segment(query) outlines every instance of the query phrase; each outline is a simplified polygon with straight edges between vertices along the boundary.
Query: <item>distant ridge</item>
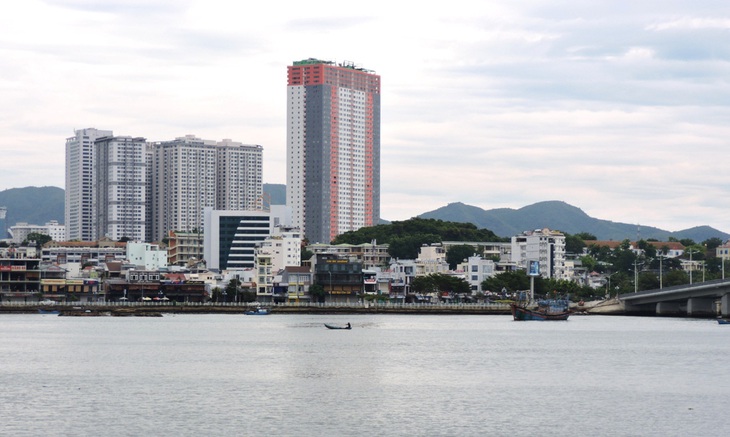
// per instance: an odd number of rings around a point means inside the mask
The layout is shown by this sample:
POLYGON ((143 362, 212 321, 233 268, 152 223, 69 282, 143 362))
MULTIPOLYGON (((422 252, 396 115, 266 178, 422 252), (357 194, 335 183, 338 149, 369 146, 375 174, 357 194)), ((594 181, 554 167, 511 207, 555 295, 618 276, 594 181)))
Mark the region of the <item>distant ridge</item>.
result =
POLYGON ((625 239, 636 240, 638 230, 640 239, 654 239, 666 242, 670 236, 679 239, 688 238, 698 242, 712 238, 729 239, 730 235, 708 226, 699 226, 676 232, 672 232, 649 226, 621 223, 593 218, 580 209, 561 201, 543 201, 519 209, 503 208, 487 210, 457 202, 420 215, 417 217, 437 219, 456 222, 471 223, 482 229, 487 229, 502 237, 508 237, 519 234, 527 230, 547 228, 573 234, 587 232, 594 235, 600 240, 612 240, 621 241, 625 239))
MULTIPOLYGON (((453 203, 418 216, 422 218, 430 218, 463 223, 472 223, 479 228, 489 230, 501 237, 510 237, 521 233, 526 230, 549 228, 572 234, 587 232, 594 235, 601 240, 635 240, 637 236, 637 224, 619 223, 590 217, 580 209, 561 201, 543 201, 517 209, 501 208, 488 210, 458 202, 453 203)), ((13 188, 0 191, 0 206, 8 207, 5 224, 8 228, 19 222, 42 225, 52 220, 64 223, 64 189, 56 186, 13 188)), ((672 232, 649 226, 641 225, 639 238, 666 241, 671 237, 682 239, 687 238, 699 243, 710 238, 730 239, 730 235, 709 226, 698 226, 676 232, 672 232)), ((286 204, 286 184, 263 184, 263 190, 270 199, 272 205, 286 204)), ((390 222, 381 218, 380 224, 390 222)))
POLYGON ((7 207, 7 213, 5 225, 8 228, 19 222, 38 225, 43 225, 50 221, 55 220, 62 224, 64 221, 64 209, 65 197, 64 190, 57 187, 46 186, 44 187, 35 187, 13 188, 0 191, 0 206, 7 207))
POLYGON ((275 184, 263 183, 263 190, 264 194, 269 196, 272 205, 286 205, 286 184, 275 184))

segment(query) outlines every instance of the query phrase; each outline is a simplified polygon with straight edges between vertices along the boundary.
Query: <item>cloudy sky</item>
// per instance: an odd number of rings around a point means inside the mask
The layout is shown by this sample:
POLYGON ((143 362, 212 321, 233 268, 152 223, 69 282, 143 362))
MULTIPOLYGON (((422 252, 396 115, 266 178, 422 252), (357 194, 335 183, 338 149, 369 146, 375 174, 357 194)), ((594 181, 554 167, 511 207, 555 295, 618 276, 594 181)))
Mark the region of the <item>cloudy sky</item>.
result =
POLYGON ((5 2, 0 20, 0 189, 29 186, 64 186, 64 142, 77 128, 94 127, 157 141, 189 134, 212 140, 230 139, 264 146, 264 182, 286 183, 286 67, 294 61, 313 57, 339 62, 350 61, 382 76, 382 217, 389 220, 403 220, 457 201, 483 208, 518 208, 545 200, 562 200, 597 218, 677 230, 704 224, 729 232, 730 172, 727 159, 730 140, 730 5, 724 0, 593 1, 589 0, 461 1, 434 3, 379 1, 236 2, 229 0, 27 0, 5 2))

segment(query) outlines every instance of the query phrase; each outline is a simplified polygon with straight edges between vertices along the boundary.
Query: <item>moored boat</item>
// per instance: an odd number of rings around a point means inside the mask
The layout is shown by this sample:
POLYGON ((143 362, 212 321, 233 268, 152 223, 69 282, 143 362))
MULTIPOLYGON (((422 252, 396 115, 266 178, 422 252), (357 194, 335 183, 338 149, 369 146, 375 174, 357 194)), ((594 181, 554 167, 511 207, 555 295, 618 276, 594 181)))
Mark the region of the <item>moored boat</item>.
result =
POLYGON ((722 318, 717 318, 718 324, 730 324, 730 319, 722 318))
POLYGON ((515 321, 529 321, 534 320, 538 321, 561 320, 567 320, 570 314, 566 301, 558 300, 560 301, 541 302, 539 306, 535 309, 531 309, 524 305, 511 304, 511 312, 515 321))
POLYGON ((51 309, 42 309, 42 308, 37 311, 41 314, 59 314, 59 310, 51 309))
POLYGON ((245 314, 248 315, 269 315, 271 311, 267 308, 260 307, 256 309, 251 311, 246 311, 245 314))

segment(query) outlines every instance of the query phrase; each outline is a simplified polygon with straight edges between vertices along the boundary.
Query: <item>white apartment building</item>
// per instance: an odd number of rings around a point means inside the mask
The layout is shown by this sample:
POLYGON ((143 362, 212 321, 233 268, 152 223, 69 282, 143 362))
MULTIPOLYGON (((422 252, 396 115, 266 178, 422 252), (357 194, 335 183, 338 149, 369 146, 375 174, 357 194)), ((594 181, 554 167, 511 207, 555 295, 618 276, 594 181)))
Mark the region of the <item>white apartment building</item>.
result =
POLYGON ((217 153, 215 141, 203 140, 192 135, 187 135, 174 140, 155 143, 149 147, 152 155, 151 186, 151 224, 152 228, 151 239, 158 242, 170 231, 195 232, 202 228, 204 208, 216 209, 216 197, 217 153))
POLYGON ((248 145, 226 139, 217 143, 217 196, 216 209, 223 210, 244 210, 263 209, 262 154, 262 145, 248 145))
POLYGON ((170 231, 195 232, 203 227, 204 209, 209 208, 220 210, 254 210, 261 207, 263 190, 262 177, 262 147, 258 145, 247 145, 226 139, 220 142, 200 139, 191 134, 171 140, 152 144, 149 149, 152 171, 150 181, 150 191, 152 198, 150 219, 152 228, 151 240, 160 240, 170 231))
POLYGON ((495 262, 490 259, 485 259, 480 256, 470 256, 463 268, 465 278, 470 285, 470 287, 473 293, 480 292, 481 290, 481 283, 487 279, 494 276, 497 272, 495 262))
POLYGON ((255 250, 255 265, 257 289, 258 296, 273 296, 273 286, 277 273, 287 267, 296 267, 300 266, 301 249, 301 243, 302 239, 299 230, 295 228, 283 228, 278 226, 273 229, 273 234, 258 245, 255 250))
POLYGON ((512 257, 511 261, 521 268, 527 269, 531 260, 539 262, 540 276, 547 278, 562 279, 571 279, 566 275, 565 264, 565 236, 561 233, 557 231, 553 231, 547 229, 537 229, 533 231, 526 231, 521 235, 511 237, 511 253, 512 257))
POLYGON ((135 265, 138 270, 156 271, 167 266, 167 251, 163 249, 160 249, 159 245, 155 245, 147 243, 133 242, 127 242, 126 255, 128 263, 135 265))
POLYGON ((114 135, 111 130, 100 130, 93 128, 74 130, 74 136, 67 138, 65 148, 65 209, 64 213, 65 235, 61 240, 95 241, 96 237, 95 226, 94 190, 95 172, 95 139, 114 135))
POLYGON ((36 233, 50 236, 53 241, 64 241, 66 237, 66 227, 54 220, 46 223, 45 225, 37 225, 20 222, 8 229, 11 236, 11 241, 16 244, 19 244, 26 240, 29 234, 36 233))
POLYGON ((95 183, 94 188, 96 239, 105 237, 115 241, 125 237, 135 241, 144 241, 146 234, 147 183, 146 138, 126 136, 109 136, 97 139, 95 154, 95 183))

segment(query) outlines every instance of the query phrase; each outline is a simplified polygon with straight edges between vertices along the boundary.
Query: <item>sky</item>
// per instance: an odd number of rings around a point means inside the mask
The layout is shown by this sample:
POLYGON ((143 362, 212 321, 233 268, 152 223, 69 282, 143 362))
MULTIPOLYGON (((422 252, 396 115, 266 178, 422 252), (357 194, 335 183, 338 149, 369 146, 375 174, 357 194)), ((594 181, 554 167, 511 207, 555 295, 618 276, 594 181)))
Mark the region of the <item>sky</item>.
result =
POLYGON ((405 220, 457 201, 485 209, 521 207, 548 200, 561 200, 581 209, 591 217, 676 231, 704 224, 729 232, 730 174, 727 161, 730 139, 730 4, 725 0, 610 0, 451 1, 446 4, 382 1, 235 2, 228 0, 26 0, 5 2, 0 20, 0 190, 29 186, 65 186, 65 140, 77 129, 94 127, 159 142, 188 134, 211 140, 225 139, 264 146, 264 182, 286 184, 286 71, 294 61, 310 58, 352 63, 381 75, 381 217, 387 220, 405 220))

